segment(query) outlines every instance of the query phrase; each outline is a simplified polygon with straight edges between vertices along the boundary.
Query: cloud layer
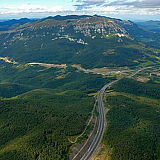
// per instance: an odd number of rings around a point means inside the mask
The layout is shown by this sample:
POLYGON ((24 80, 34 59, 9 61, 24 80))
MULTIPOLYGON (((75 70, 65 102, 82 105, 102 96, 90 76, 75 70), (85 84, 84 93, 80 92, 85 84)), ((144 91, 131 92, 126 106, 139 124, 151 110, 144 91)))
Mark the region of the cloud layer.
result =
POLYGON ((97 7, 97 6, 101 7, 105 5, 107 2, 106 0, 77 0, 76 2, 79 4, 75 5, 77 10, 82 10, 87 8, 91 8, 95 6, 97 7))
POLYGON ((116 1, 110 0, 72 0, 73 4, 70 8, 65 8, 67 7, 62 4, 59 6, 44 6, 40 5, 24 4, 20 6, 10 5, 11 6, 0 7, 0 17, 4 16, 13 15, 23 15, 27 17, 27 15, 37 17, 60 14, 62 15, 73 14, 89 14, 91 15, 96 14, 109 16, 118 17, 123 17, 127 16, 127 18, 129 17, 150 16, 154 16, 160 19, 160 0, 114 0, 116 1))
POLYGON ((144 16, 151 15, 157 15, 157 18, 159 14, 160 16, 160 0, 122 0, 117 0, 113 2, 110 2, 106 0, 78 0, 75 2, 79 3, 76 7, 77 10, 86 10, 94 12, 96 11, 103 14, 122 15, 146 15, 144 16))
POLYGON ((141 0, 130 1, 122 0, 118 1, 119 0, 116 1, 111 3, 108 5, 117 6, 130 6, 136 8, 160 8, 160 0, 143 0, 139 1, 141 0))
POLYGON ((0 14, 13 14, 24 13, 39 12, 51 12, 64 11, 63 7, 62 6, 58 6, 48 7, 37 5, 28 4, 25 4, 20 6, 9 5, 11 6, 1 7, 0 10, 0 14))

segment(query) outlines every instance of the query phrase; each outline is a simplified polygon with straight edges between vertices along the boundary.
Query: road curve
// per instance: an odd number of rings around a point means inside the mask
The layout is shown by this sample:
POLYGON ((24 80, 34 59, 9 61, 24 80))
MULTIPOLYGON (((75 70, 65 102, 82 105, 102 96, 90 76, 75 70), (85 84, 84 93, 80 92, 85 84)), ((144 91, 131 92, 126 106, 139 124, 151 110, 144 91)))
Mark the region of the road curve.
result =
MULTIPOLYGON (((95 151, 99 144, 103 136, 104 131, 105 127, 105 116, 104 109, 103 100, 103 96, 104 92, 106 89, 107 88, 113 84, 119 81, 120 79, 116 80, 115 80, 105 85, 100 91, 98 95, 98 106, 99 118, 100 118, 97 132, 95 137, 92 143, 89 148, 81 159, 82 160, 89 160, 95 151)), ((125 78, 130 78, 137 74, 138 73, 146 69, 153 68, 151 67, 145 67, 140 69, 128 76, 125 78)))
MULTIPOLYGON (((105 127, 105 117, 103 101, 103 95, 105 90, 113 84, 119 81, 121 79, 116 80, 112 81, 104 86, 100 91, 98 95, 98 104, 99 120, 98 128, 97 130, 94 138, 93 139, 93 140, 88 148, 86 147, 87 148, 85 152, 81 157, 80 154, 80 153, 71 160, 89 160, 97 148, 103 136, 104 131, 105 127)), ((142 68, 133 73, 128 76, 126 76, 126 78, 130 78, 137 74, 138 73, 146 69, 153 68, 151 67, 146 67, 142 68)), ((87 146, 87 142, 86 144, 81 148, 85 148, 85 146, 87 146)))
POLYGON ((86 152, 81 159, 82 160, 88 160, 90 159, 92 155, 95 151, 99 144, 103 136, 103 134, 105 127, 105 115, 104 111, 103 98, 104 91, 110 86, 114 83, 118 81, 119 80, 115 80, 105 85, 100 91, 98 95, 98 105, 99 119, 99 123, 97 131, 92 143, 91 144, 89 148, 86 152))

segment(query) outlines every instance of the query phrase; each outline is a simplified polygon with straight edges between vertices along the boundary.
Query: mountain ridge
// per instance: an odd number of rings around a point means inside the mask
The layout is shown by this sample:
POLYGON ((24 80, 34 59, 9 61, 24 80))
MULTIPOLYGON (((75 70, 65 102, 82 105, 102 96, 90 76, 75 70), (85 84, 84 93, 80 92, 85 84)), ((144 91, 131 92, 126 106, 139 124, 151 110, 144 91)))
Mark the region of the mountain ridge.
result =
POLYGON ((98 16, 79 16, 73 15, 71 16, 64 16, 49 17, 32 22, 26 23, 17 27, 15 29, 0 33, 0 56, 4 57, 8 56, 14 59, 19 62, 30 63, 32 62, 62 64, 80 64, 84 68, 107 67, 137 66, 140 63, 146 62, 151 55, 153 62, 157 61, 157 52, 153 49, 147 48, 142 44, 134 40, 134 38, 127 28, 128 24, 131 26, 136 25, 129 21, 124 21, 98 16))
POLYGON ((6 31, 14 29, 21 25, 26 24, 24 23, 34 22, 35 20, 34 19, 22 18, 20 19, 13 19, 5 21, 0 22, 0 31, 6 31))

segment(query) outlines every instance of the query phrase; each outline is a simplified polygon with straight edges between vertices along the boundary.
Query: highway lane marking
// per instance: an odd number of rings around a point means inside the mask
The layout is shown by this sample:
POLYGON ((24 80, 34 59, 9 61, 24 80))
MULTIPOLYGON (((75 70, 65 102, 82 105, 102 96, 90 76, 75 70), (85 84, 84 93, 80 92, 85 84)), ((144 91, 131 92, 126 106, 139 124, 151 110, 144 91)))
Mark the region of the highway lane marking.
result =
MULTIPOLYGON (((95 151, 101 140, 103 136, 104 129, 105 127, 105 123, 103 123, 104 125, 101 125, 103 124, 99 122, 100 127, 98 127, 98 131, 97 129, 96 135, 89 148, 86 152, 81 159, 82 160, 84 157, 84 160, 87 158, 89 158, 90 160, 90 158, 95 151), (96 142, 95 141, 94 143, 95 139, 97 139, 96 142), (100 129, 100 134, 98 134, 99 132, 100 129)), ((99 113, 103 113, 102 116, 101 118, 100 116, 100 120, 103 120, 105 122, 105 115, 104 110, 103 97, 102 97, 104 93, 105 90, 114 83, 115 83, 120 80, 122 79, 117 79, 119 80, 115 80, 105 85, 100 91, 98 95, 98 103, 101 103, 97 106, 101 106, 100 108, 98 107, 98 109, 99 113)), ((138 70, 134 73, 132 73, 131 75, 124 77, 126 78, 130 78, 137 74, 138 73, 146 69, 151 68, 154 66, 152 66, 148 67, 142 68, 138 70)), ((88 139, 84 145, 78 153, 74 158, 80 153, 87 143, 89 139, 88 137, 88 139)), ((93 130, 91 134, 92 136, 92 134, 94 130, 93 130)))
MULTIPOLYGON (((97 147, 99 144, 97 143, 100 143, 101 139, 103 136, 101 137, 100 135, 103 134, 104 130, 104 128, 103 129, 102 131, 101 129, 101 133, 98 137, 97 141, 96 142, 95 144, 94 142, 94 149, 93 147, 92 152, 90 151, 89 153, 88 151, 86 152, 85 157, 83 156, 82 159, 84 157, 84 159, 85 160, 89 158, 90 160, 90 158, 95 151, 97 147), (100 141, 99 139, 100 137, 100 141), (87 154, 89 155, 86 155, 87 154)), ((139 69, 139 70, 134 73, 133 73, 129 76, 125 77, 127 78, 130 78, 137 74, 138 73, 146 69, 151 68, 153 67, 151 66, 152 67, 147 67, 139 69)), ((118 79, 118 80, 113 81, 103 87, 101 91, 103 91, 101 96, 102 96, 104 92, 106 89, 107 88, 114 83, 122 79, 118 79)), ((102 100, 101 100, 103 103, 103 99, 102 98, 102 97, 100 97, 102 100)), ((104 114, 101 115, 103 115, 102 117, 104 120, 104 114)), ((101 104, 102 106, 103 104, 104 103, 101 104)), ((101 107, 103 108, 105 106, 101 107)), ((102 127, 106 127, 104 126, 102 127)))
MULTIPOLYGON (((82 158, 80 159, 84 159, 84 160, 88 158, 89 155, 90 157, 90 153, 91 155, 93 151, 94 152, 96 148, 99 144, 101 139, 102 139, 103 135, 102 137, 104 131, 105 125, 105 119, 104 110, 103 99, 102 97, 104 93, 104 87, 100 90, 100 92, 98 97, 99 107, 100 105, 99 110, 100 114, 102 114, 102 117, 99 118, 101 118, 100 121, 101 119, 103 120, 99 122, 99 127, 97 131, 97 133, 89 148, 82 158)), ((105 89, 110 86, 108 84, 106 87, 105 85, 105 89)), ((110 85, 112 84, 111 82, 110 85)))
MULTIPOLYGON (((78 153, 76 154, 72 160, 74 160, 77 156, 83 149, 87 143, 88 143, 89 139, 93 133, 95 131, 93 130, 91 134, 90 135, 90 136, 85 143, 78 153)), ((97 122, 97 117, 95 123, 94 128, 97 122)))

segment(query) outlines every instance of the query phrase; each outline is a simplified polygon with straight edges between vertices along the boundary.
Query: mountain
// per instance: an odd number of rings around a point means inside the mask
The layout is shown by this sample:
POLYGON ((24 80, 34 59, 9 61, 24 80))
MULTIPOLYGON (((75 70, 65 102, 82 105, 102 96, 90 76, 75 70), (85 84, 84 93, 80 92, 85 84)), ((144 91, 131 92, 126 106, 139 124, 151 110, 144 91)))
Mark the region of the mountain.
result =
POLYGON ((12 29, 16 29, 15 28, 26 23, 35 21, 36 20, 26 18, 22 18, 18 20, 14 19, 6 21, 4 21, 0 22, 0 31, 7 31, 12 29))
MULTIPOLYGON (((85 73, 78 70, 70 66, 62 68, 54 67, 47 67, 36 65, 32 65, 7 63, 1 60, 0 63, 0 133, 0 160, 34 160, 38 159, 47 160, 69 160, 69 152, 70 154, 72 143, 68 140, 73 139, 83 132, 94 108, 95 99, 93 96, 101 87, 115 78, 115 76, 105 77, 101 75, 85 73)), ((84 134, 78 139, 78 143, 84 142, 87 138, 90 131, 93 127, 93 124, 91 123, 84 134)))
POLYGON ((149 60, 150 56, 153 62, 157 61, 156 57, 157 53, 153 49, 147 48, 142 44, 134 40, 133 35, 128 30, 125 26, 119 24, 113 20, 105 17, 95 16, 66 16, 64 17, 58 16, 54 17, 49 17, 22 25, 14 29, 4 32, 0 32, 0 56, 5 57, 7 56, 14 59, 19 62, 25 63, 32 62, 54 63, 57 64, 81 64, 84 68, 107 67, 121 67, 128 66, 133 67, 138 65, 141 63, 145 63, 149 60))
POLYGON ((156 21, 150 20, 151 21, 140 22, 136 22, 136 23, 140 28, 152 31, 157 32, 159 32, 160 34, 160 21, 156 21))
MULTIPOLYGON (((120 160, 141 159, 147 160, 152 159, 158 160, 160 156, 159 151, 159 117, 159 90, 160 86, 159 81, 159 69, 160 51, 145 45, 139 37, 143 34, 148 33, 132 22, 97 16, 79 16, 73 15, 71 16, 62 16, 48 17, 31 22, 28 20, 23 24, 9 28, 0 32, 0 160, 68 160, 75 156, 91 134, 94 133, 99 114, 96 109, 97 101, 97 93, 103 86, 117 79, 121 79, 119 82, 107 90, 104 96, 104 104, 110 109, 106 116, 107 120, 107 128, 104 133, 102 150, 99 152, 105 154, 103 158, 109 155, 108 159, 120 160), (138 70, 139 72, 134 77, 134 81, 124 77, 138 70), (155 67, 144 67, 153 65, 155 67), (147 70, 141 70, 142 67, 147 70)), ((16 22, 9 25, 13 26, 16 22)))
MULTIPOLYGON (((160 43, 160 33, 158 32, 153 31, 151 28, 149 29, 149 26, 152 25, 153 21, 151 21, 147 22, 147 26, 145 22, 143 26, 146 26, 144 27, 140 27, 139 22, 138 25, 134 23, 133 22, 128 20, 123 20, 125 21, 118 19, 113 19, 114 22, 118 24, 122 27, 133 37, 134 37, 134 39, 143 43, 147 45, 148 46, 153 47, 159 49, 160 43), (145 30, 148 28, 149 30, 145 30)), ((159 23, 155 23, 157 24, 157 28, 158 28, 158 24, 160 28, 160 24, 159 23)))

